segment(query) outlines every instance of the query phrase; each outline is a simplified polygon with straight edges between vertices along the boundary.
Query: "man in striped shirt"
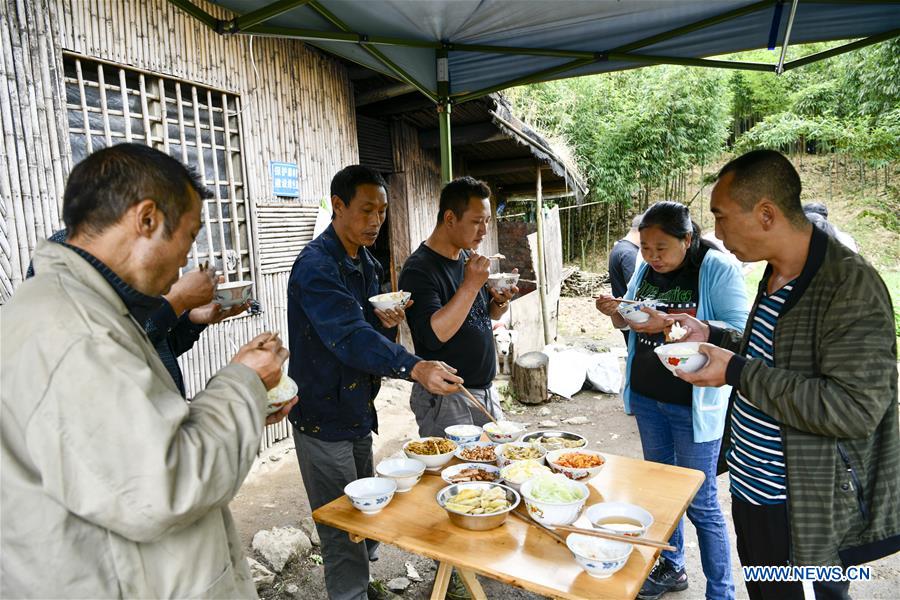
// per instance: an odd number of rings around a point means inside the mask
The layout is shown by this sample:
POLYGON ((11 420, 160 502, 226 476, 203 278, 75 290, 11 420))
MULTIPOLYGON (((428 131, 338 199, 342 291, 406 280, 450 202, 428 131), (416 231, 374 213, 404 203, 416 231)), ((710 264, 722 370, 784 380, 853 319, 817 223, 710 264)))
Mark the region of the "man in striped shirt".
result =
MULTIPOLYGON (((761 149, 738 157, 722 168, 710 199, 718 236, 742 262, 768 261, 743 338, 685 315, 673 315, 689 332, 687 340, 710 342, 699 347, 709 360, 705 367, 693 374, 677 373, 684 381, 701 386, 732 385, 734 389, 721 448, 731 479, 732 509, 739 555, 743 566, 816 565, 848 566, 873 560, 900 550, 900 436, 898 432, 896 353, 890 297, 877 272, 869 264, 809 224, 800 204, 801 178, 784 155, 761 149)), ((745 583, 751 600, 804 598, 802 582, 749 581, 745 583)), ((849 598, 849 582, 812 582, 815 598, 849 598)))

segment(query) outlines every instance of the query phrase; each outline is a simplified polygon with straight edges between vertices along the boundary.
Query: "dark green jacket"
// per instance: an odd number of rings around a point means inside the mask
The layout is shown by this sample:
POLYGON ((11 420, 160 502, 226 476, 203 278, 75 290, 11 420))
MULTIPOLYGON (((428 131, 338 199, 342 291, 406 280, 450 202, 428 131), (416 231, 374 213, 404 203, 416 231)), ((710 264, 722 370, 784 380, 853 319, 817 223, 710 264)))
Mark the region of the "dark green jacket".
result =
MULTIPOLYGON (((729 364, 726 379, 756 406, 781 424, 786 470, 792 558, 794 565, 849 565, 870 561, 900 550, 900 427, 898 423, 897 354, 891 298, 877 271, 862 258, 814 227, 807 262, 778 320, 774 335, 774 367, 767 367, 762 360, 743 358, 750 331, 749 324, 743 336, 713 327, 709 341, 739 353, 729 364)), ((720 472, 724 471, 724 453, 730 446, 730 405, 720 460, 720 472)), ((766 270, 754 304, 754 311, 771 273, 771 266, 766 270)))

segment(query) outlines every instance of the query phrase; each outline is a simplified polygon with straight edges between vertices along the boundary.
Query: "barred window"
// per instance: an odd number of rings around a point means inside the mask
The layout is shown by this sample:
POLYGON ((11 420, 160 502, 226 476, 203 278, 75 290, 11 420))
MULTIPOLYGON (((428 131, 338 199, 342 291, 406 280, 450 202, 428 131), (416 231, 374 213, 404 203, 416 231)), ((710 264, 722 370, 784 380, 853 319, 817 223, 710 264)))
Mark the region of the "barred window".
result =
POLYGON ((144 143, 164 152, 195 168, 214 196, 205 201, 202 210, 203 226, 188 257, 188 270, 207 261, 225 274, 227 281, 252 279, 253 270, 251 238, 240 133, 240 101, 239 96, 182 81, 65 53, 64 62, 70 146, 76 163, 95 150, 124 142, 144 143))

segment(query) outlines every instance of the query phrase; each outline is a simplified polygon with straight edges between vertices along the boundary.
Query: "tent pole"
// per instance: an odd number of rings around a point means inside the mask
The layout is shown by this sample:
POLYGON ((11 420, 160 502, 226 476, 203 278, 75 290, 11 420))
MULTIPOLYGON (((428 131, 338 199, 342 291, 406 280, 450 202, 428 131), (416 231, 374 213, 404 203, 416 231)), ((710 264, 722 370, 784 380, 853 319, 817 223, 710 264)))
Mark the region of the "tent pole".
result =
POLYGON ((550 313, 548 305, 546 283, 546 277, 543 228, 542 197, 542 191, 541 164, 538 163, 536 169, 536 212, 537 234, 537 253, 538 287, 542 318, 544 345, 549 344, 552 340, 550 332, 550 313))
POLYGON ((438 97, 437 109, 439 125, 441 171, 442 184, 446 184, 453 179, 451 136, 451 114, 450 81, 448 51, 445 47, 436 51, 436 77, 438 97))

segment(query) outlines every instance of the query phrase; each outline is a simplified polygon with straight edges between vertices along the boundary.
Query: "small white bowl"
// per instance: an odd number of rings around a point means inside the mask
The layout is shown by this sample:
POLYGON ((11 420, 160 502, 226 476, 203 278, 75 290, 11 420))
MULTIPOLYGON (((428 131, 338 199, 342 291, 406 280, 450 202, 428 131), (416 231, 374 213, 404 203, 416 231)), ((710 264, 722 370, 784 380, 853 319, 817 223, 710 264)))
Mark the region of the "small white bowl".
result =
POLYGON ((576 487, 582 492, 582 498, 571 502, 559 503, 545 501, 536 499, 532 494, 532 486, 541 478, 535 477, 524 482, 520 488, 520 492, 525 502, 527 511, 534 520, 544 525, 550 526, 571 524, 577 520, 589 496, 589 489, 585 484, 575 481, 570 481, 571 485, 576 487))
POLYGON ((464 463, 454 465, 444 468, 441 472, 441 476, 444 481, 449 484, 464 483, 475 483, 473 482, 464 482, 452 481, 450 478, 456 475, 460 472, 466 469, 477 469, 494 474, 495 480, 486 483, 502 483, 502 479, 500 475, 500 469, 494 465, 478 463, 464 463))
POLYGON ((421 438, 414 440, 410 440, 403 445, 403 450, 407 457, 424 463, 428 471, 438 471, 454 456, 454 452, 458 449, 458 445, 454 443, 454 448, 450 451, 442 454, 432 455, 424 455, 417 454, 408 450, 409 444, 413 442, 420 442, 429 439, 441 439, 439 438, 421 438))
POLYGON ((454 453, 455 457, 465 462, 474 463, 494 463, 496 460, 496 455, 494 451, 495 445, 493 442, 487 441, 479 441, 461 445, 460 444, 454 453), (462 451, 467 448, 476 447, 474 446, 490 448, 491 452, 490 454, 491 458, 483 460, 474 459, 462 455, 462 451))
POLYGON ((573 533, 566 538, 566 544, 578 563, 588 575, 600 579, 606 579, 624 567, 633 551, 633 545, 628 543, 592 537, 581 534, 573 533))
POLYGON ((397 486, 396 492, 401 493, 406 492, 413 488, 420 480, 426 468, 426 464, 416 459, 402 458, 383 459, 376 467, 376 473, 381 476, 392 479, 396 482, 397 486))
MULTIPOLYGON (((539 467, 535 469, 537 472, 529 477, 519 482, 513 481, 507 478, 507 472, 513 463, 511 463, 501 469, 500 473, 505 485, 519 492, 523 483, 532 477, 542 474, 552 474, 552 470, 548 467, 535 460, 532 461, 539 467)), ((523 463, 527 461, 514 461, 518 463, 523 463)))
POLYGON ((493 289, 499 291, 505 291, 516 285, 520 277, 519 273, 497 273, 489 275, 488 280, 488 286, 493 289))
POLYGON ((511 442, 519 438, 525 430, 525 427, 521 424, 509 421, 501 420, 496 423, 500 426, 507 425, 508 431, 504 431, 498 428, 492 423, 486 423, 483 427, 484 432, 493 443, 502 443, 511 442))
POLYGON ((385 310, 405 307, 411 296, 410 292, 400 290, 398 291, 381 294, 368 298, 369 302, 376 308, 381 310, 385 310))
POLYGON ((348 497, 355 508, 366 514, 375 514, 379 512, 390 503, 397 488, 397 483, 392 479, 384 477, 366 477, 354 481, 344 486, 344 492, 348 497))
POLYGON ((545 458, 547 451, 538 444, 522 442, 508 442, 510 443, 500 444, 495 449, 497 467, 502 468, 517 460, 534 460, 542 464, 545 462, 545 458), (540 452, 540 457, 529 459, 512 459, 506 456, 505 450, 510 447, 533 448, 540 452))
POLYGON ((707 362, 707 357, 699 352, 699 342, 682 342, 678 343, 664 344, 653 349, 664 366, 673 373, 678 369, 687 373, 692 373, 701 369, 707 362))
POLYGON ((297 383, 286 374, 284 372, 280 381, 276 386, 267 392, 267 415, 274 414, 280 410, 297 395, 299 389, 297 383))
POLYGON ((250 298, 252 282, 237 281, 218 284, 214 293, 214 301, 219 304, 224 309, 230 308, 247 302, 250 298))
POLYGON ((458 444, 466 444, 478 441, 481 437, 483 429, 479 426, 470 424, 461 424, 459 425, 452 425, 445 428, 446 438, 458 444))
POLYGON ((547 453, 546 458, 547 463, 553 471, 564 474, 568 478, 575 480, 589 479, 597 475, 602 469, 606 461, 605 457, 598 452, 582 448, 574 448, 572 449, 564 449, 554 450, 547 453), (579 454, 590 455, 599 457, 604 463, 596 467, 582 468, 577 468, 567 467, 557 464, 559 457, 566 454, 579 454))
POLYGON ((616 534, 632 537, 642 537, 654 522, 653 516, 648 511, 637 505, 624 502, 603 502, 586 507, 585 515, 593 528, 616 534), (624 530, 620 528, 596 524, 602 519, 612 517, 625 517, 641 522, 641 528, 624 530))

